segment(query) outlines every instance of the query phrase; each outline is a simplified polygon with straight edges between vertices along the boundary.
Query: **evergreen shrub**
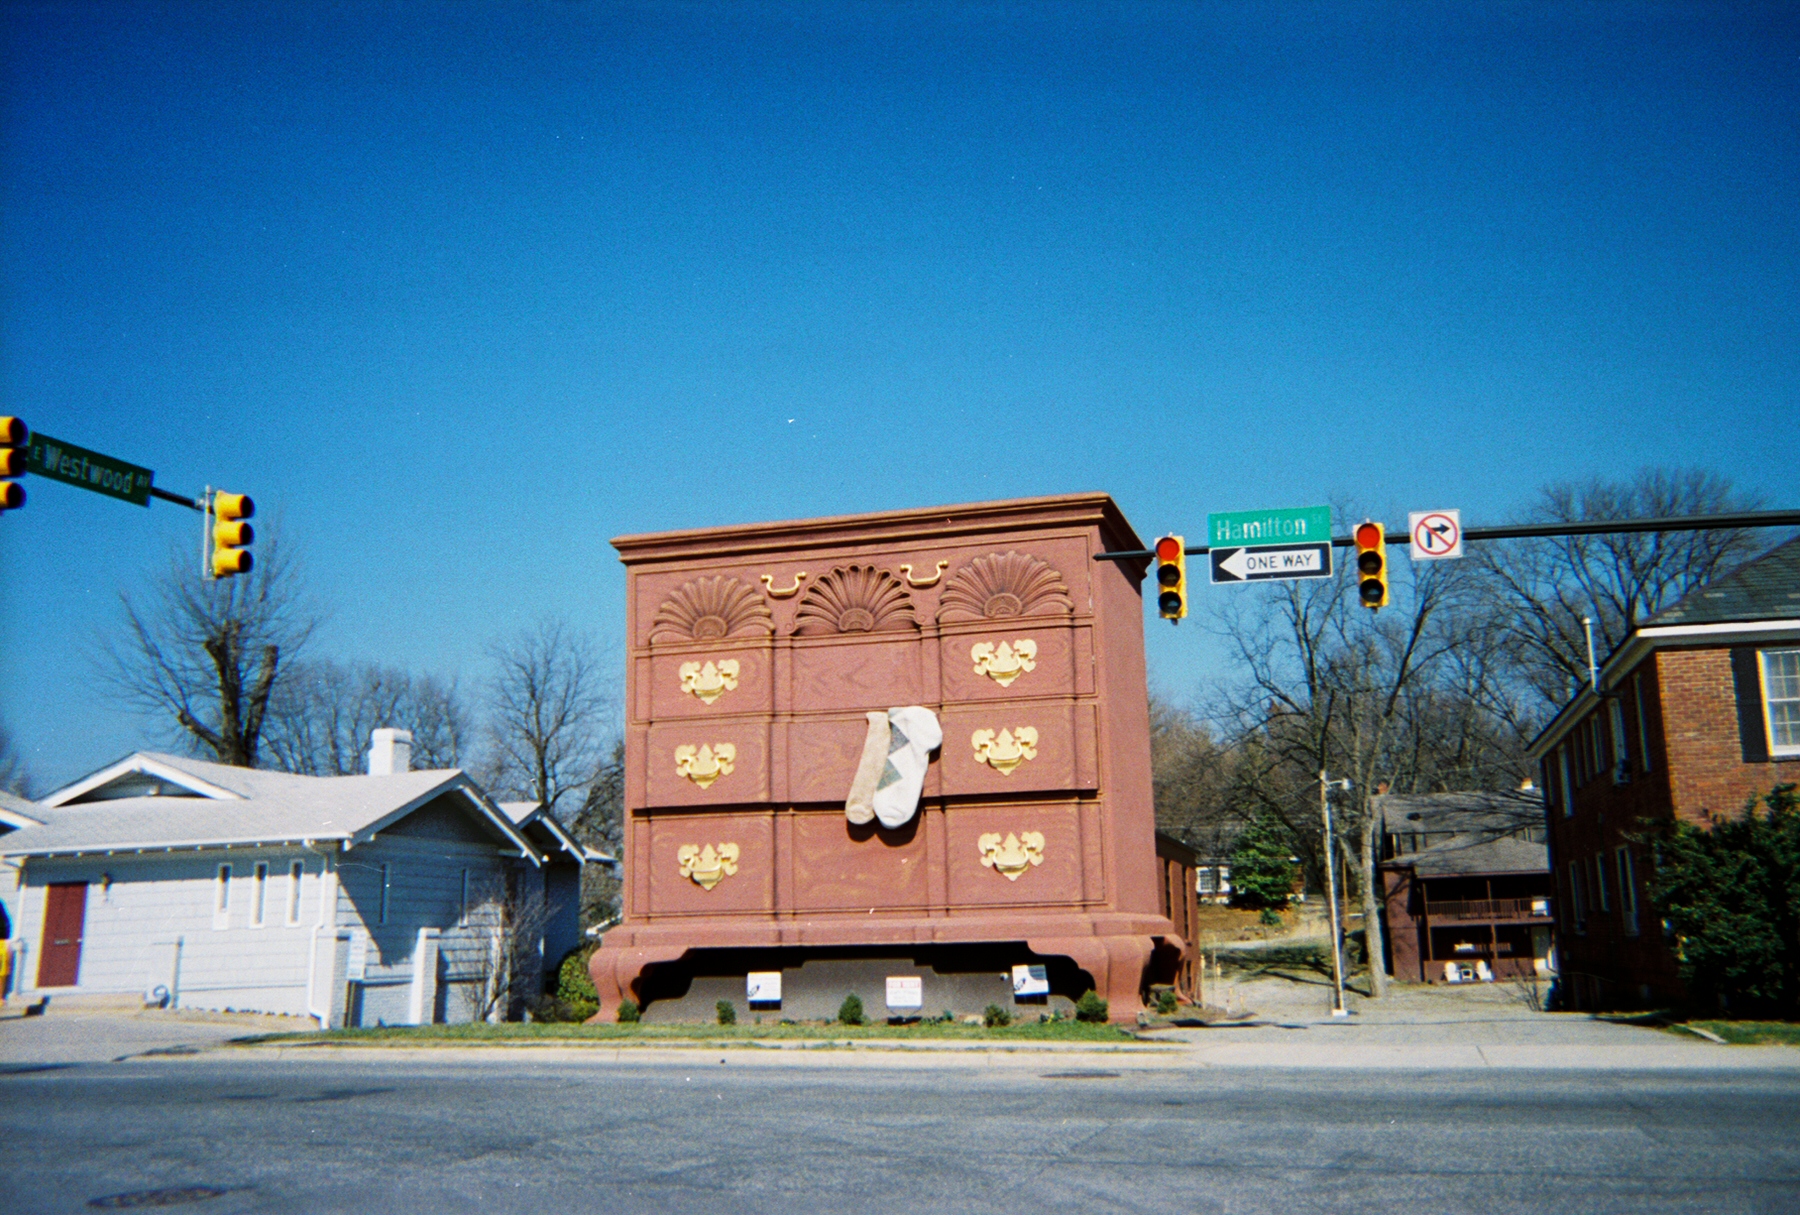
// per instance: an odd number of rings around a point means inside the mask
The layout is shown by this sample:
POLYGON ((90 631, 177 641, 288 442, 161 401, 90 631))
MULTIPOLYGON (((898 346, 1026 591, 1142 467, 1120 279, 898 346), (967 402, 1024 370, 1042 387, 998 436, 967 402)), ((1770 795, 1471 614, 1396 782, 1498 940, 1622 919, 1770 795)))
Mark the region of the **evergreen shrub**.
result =
POLYGON ((838 1011, 838 1021, 846 1025, 862 1025, 866 1023, 866 1019, 864 1007, 859 995, 853 993, 845 997, 838 1011))
POLYGON ((1280 924, 1279 911, 1289 904, 1296 871, 1293 861, 1293 842, 1285 825, 1268 811, 1259 811, 1239 838, 1230 858, 1231 901, 1234 906, 1260 910, 1262 922, 1271 925, 1280 924))
POLYGON ((715 1004, 717 1021, 721 1025, 735 1025, 737 1021, 737 1016, 734 1003, 730 1000, 722 999, 715 1004))
POLYGON ((1011 1024, 1012 1017, 1010 1011, 997 1004, 991 1003, 985 1007, 983 1016, 984 1024, 988 1027, 1005 1027, 1011 1024))
POLYGON ((1108 1021, 1109 1001, 1099 997, 1095 991, 1089 989, 1076 1003, 1076 1019, 1081 1022, 1102 1023, 1108 1021))
POLYGON ((621 1002, 617 1010, 616 1018, 619 1023, 635 1023, 641 1020, 641 1008, 634 1000, 626 999, 621 1002))

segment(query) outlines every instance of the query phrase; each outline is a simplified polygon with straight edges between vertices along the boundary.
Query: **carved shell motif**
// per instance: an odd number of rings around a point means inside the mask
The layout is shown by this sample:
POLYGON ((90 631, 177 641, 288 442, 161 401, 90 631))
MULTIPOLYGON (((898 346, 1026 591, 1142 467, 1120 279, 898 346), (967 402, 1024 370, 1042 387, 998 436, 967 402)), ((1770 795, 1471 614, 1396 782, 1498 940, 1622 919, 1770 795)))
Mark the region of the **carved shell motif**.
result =
POLYGON ((990 619, 1072 612, 1073 608, 1068 589, 1059 572, 1046 561, 1010 550, 1003 554, 991 554, 973 559, 952 577, 941 596, 937 616, 939 621, 990 619))
POLYGON ((803 635, 890 631, 918 628, 912 602, 902 583, 887 571, 871 566, 851 565, 832 569, 807 589, 796 612, 796 633, 803 635))
POLYGON ((742 632, 773 633, 773 623, 768 606, 759 592, 732 576, 701 577, 684 583, 666 598, 656 612, 651 629, 651 639, 707 640, 727 637, 742 632))

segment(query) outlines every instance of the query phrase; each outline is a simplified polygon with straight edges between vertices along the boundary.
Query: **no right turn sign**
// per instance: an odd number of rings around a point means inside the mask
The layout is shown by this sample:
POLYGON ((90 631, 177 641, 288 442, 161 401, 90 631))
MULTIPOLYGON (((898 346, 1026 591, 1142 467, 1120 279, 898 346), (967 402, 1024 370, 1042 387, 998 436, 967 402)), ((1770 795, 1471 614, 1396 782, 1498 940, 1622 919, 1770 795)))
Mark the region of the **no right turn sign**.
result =
POLYGON ((1409 513, 1410 554, 1413 561, 1459 558, 1464 557, 1463 540, 1459 510, 1428 511, 1409 513))

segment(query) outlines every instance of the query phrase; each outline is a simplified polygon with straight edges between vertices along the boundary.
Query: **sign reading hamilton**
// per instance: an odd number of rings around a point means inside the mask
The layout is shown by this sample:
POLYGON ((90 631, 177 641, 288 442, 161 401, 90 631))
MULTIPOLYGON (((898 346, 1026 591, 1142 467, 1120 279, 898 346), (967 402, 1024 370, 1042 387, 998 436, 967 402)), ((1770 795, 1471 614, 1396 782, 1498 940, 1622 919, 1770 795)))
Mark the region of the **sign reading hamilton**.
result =
POLYGON ((1330 577, 1333 573, 1331 554, 1331 510, 1326 506, 1216 513, 1208 514, 1208 541, 1212 583, 1224 583, 1330 577))
POLYGON ((31 473, 143 506, 148 506, 153 478, 153 471, 38 433, 32 433, 27 451, 26 468, 31 473))

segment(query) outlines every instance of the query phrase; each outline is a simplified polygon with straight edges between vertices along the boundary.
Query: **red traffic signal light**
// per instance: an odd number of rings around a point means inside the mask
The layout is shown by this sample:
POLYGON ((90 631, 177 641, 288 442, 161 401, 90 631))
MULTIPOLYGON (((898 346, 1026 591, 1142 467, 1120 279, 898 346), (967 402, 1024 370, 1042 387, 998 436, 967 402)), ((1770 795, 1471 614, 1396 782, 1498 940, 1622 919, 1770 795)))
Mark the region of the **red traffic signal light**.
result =
POLYGON ((1389 602, 1387 566, 1384 528, 1379 522, 1365 521, 1355 528, 1354 539, 1357 552, 1356 564, 1359 603, 1372 610, 1378 609, 1389 602))
POLYGON ((1168 535, 1158 539, 1154 545, 1159 615, 1173 622, 1187 616, 1187 596, 1185 567, 1184 538, 1178 535, 1168 535))

